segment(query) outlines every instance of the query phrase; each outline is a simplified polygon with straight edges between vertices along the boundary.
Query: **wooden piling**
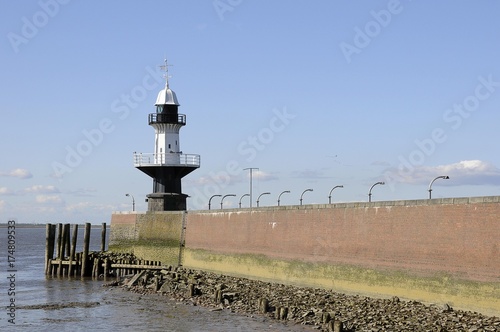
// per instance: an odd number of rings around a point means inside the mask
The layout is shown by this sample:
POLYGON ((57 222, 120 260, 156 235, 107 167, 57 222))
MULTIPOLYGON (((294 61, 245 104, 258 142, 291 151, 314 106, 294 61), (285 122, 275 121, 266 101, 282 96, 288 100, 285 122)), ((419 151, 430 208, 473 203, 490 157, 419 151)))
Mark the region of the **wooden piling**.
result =
POLYGON ((321 319, 323 324, 328 324, 330 322, 331 318, 331 316, 329 312, 324 312, 322 313, 322 317, 321 319))
POLYGON ((69 276, 68 272, 69 270, 69 266, 65 265, 62 264, 63 260, 70 255, 70 224, 64 224, 63 226, 62 241, 62 245, 61 243, 62 249, 62 256, 60 261, 60 265, 59 265, 61 270, 60 275, 65 276, 63 275, 67 275, 69 276))
POLYGON ((187 297, 190 298, 194 296, 195 294, 195 285, 191 283, 188 286, 188 288, 187 297))
POLYGON ((73 261, 75 261, 76 245, 77 241, 78 229, 78 225, 76 224, 74 225, 73 226, 73 230, 71 242, 71 246, 69 254, 69 262, 68 273, 68 277, 72 276, 72 275, 74 271, 73 265, 73 261))
POLYGON ((51 261, 53 258, 54 252, 55 230, 55 225, 51 225, 50 223, 46 225, 46 240, 45 261, 45 273, 46 275, 50 273, 51 267, 51 261))
POLYGON ((64 255, 65 257, 69 257, 71 248, 70 247, 71 244, 70 239, 70 225, 69 223, 64 225, 65 229, 63 233, 65 234, 65 241, 64 239, 65 246, 64 255))
POLYGON ((89 223, 85 223, 84 236, 84 243, 82 256, 81 269, 81 277, 84 277, 88 275, 86 272, 87 270, 88 257, 89 253, 90 239, 91 224, 89 223))
POLYGON ((109 266, 110 268, 109 260, 110 259, 106 258, 104 260, 104 268, 103 272, 104 278, 105 280, 109 274, 109 266))
POLYGON ((329 332, 343 332, 343 326, 342 321, 332 319, 328 322, 327 327, 329 332))
POLYGON ((334 329, 334 332, 342 332, 343 330, 343 325, 342 321, 336 320, 333 325, 334 329))
POLYGON ((100 251, 103 252, 107 250, 105 250, 106 234, 106 223, 102 223, 101 238, 101 244, 100 251))
POLYGON ((59 223, 58 226, 58 232, 59 230, 58 238, 59 244, 58 242, 59 252, 59 263, 57 271, 57 276, 62 276, 63 272, 63 269, 62 262, 64 258, 64 253, 65 245, 64 240, 65 242, 65 229, 66 229, 63 224, 59 223))
POLYGON ((269 310, 269 302, 266 298, 263 298, 259 299, 258 308, 259 306, 259 312, 262 313, 267 313, 269 310))
POLYGON ((222 290, 218 289, 217 289, 215 293, 214 299, 215 303, 219 304, 220 303, 222 302, 222 290))
POLYGON ((93 265, 92 278, 95 279, 99 278, 100 272, 100 268, 101 262, 100 258, 96 257, 93 257, 93 265))
POLYGON ((81 270, 82 258, 82 254, 80 253, 78 253, 74 256, 76 256, 76 260, 77 264, 76 268, 74 272, 74 276, 76 277, 80 275, 81 275, 81 270))
POLYGON ((56 258, 60 258, 61 256, 61 249, 62 233, 62 229, 63 227, 61 223, 58 223, 57 226, 57 235, 56 252, 56 258))
POLYGON ((288 312, 288 308, 286 307, 276 307, 275 312, 275 319, 280 320, 287 320, 288 312))

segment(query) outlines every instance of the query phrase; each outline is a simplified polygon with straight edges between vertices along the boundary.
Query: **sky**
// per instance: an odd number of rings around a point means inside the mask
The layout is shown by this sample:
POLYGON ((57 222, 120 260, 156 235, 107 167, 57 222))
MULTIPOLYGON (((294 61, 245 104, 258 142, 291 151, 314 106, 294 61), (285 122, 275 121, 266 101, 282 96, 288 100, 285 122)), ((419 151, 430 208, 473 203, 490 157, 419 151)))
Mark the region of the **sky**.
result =
MULTIPOLYGON (((500 155, 498 151, 500 115, 500 1, 418 1, 414 0, 346 1, 270 1, 258 0, 154 1, 2 0, 0 14, 0 126, 0 224, 14 218, 19 223, 68 222, 109 223, 113 211, 131 211, 133 195, 137 211, 147 210, 146 195, 152 192, 152 179, 133 167, 133 152, 153 153, 154 129, 148 125, 148 114, 155 112, 156 95, 166 84, 160 66, 168 58, 170 88, 174 90, 188 122, 179 133, 182 153, 201 155, 201 167, 182 179, 189 210, 207 209, 210 196, 235 194, 224 199, 224 208, 249 207, 249 168, 259 168, 252 172, 252 206, 260 195, 260 206, 275 206, 281 192, 281 205, 314 204, 325 204, 331 191, 332 203, 365 202, 372 187, 372 201, 426 199, 430 181, 439 176, 451 177, 434 181, 432 198, 487 196, 500 195, 500 155)), ((211 205, 220 209, 220 197, 214 197, 211 205)))

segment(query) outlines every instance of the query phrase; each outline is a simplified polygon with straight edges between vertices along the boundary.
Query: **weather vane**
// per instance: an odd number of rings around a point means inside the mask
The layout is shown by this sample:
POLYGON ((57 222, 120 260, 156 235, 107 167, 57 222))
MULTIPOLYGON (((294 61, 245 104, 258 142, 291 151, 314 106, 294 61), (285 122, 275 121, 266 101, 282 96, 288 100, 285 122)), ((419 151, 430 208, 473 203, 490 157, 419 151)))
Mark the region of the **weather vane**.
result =
POLYGON ((167 59, 165 56, 164 65, 159 66, 159 68, 165 72, 163 76, 164 79, 165 77, 166 83, 166 87, 169 88, 169 78, 171 78, 168 73, 168 66, 174 66, 167 63, 167 59))

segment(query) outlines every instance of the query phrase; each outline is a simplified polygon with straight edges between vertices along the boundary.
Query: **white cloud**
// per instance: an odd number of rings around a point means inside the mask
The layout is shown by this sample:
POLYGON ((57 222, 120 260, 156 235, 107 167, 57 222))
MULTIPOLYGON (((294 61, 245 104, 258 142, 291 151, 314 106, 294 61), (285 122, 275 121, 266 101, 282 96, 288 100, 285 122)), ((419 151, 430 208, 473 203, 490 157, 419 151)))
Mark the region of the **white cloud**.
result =
POLYGON ((60 192, 58 188, 54 186, 50 185, 48 186, 38 185, 34 185, 30 187, 25 189, 24 191, 28 193, 58 193, 60 192))
MULTIPOLYGON (((240 174, 231 176, 228 172, 211 173, 207 176, 203 176, 193 180, 187 180, 183 183, 188 183, 194 185, 200 186, 211 185, 215 185, 221 188, 237 183, 247 182, 250 175, 246 170, 245 173, 240 174)), ((252 171, 252 179, 254 180, 267 181, 279 179, 276 175, 257 170, 252 171)))
POLYGON ((79 202, 79 203, 68 205, 66 208, 67 211, 71 212, 75 211, 88 210, 90 207, 90 203, 88 202, 79 202))
POLYGON ((14 195, 14 192, 9 189, 6 187, 0 187, 0 195, 14 195))
POLYGON ((210 174, 210 176, 203 176, 195 180, 189 182, 197 185, 217 185, 223 187, 233 183, 238 182, 236 177, 232 176, 225 172, 222 172, 218 174, 210 174))
POLYGON ((32 178, 33 176, 29 171, 25 169, 18 168, 7 172, 0 172, 0 176, 11 177, 15 177, 21 179, 25 179, 32 178))
POLYGON ((62 198, 60 196, 56 195, 37 195, 36 198, 36 202, 39 203, 45 204, 46 203, 61 205, 65 203, 64 202, 62 198))
POLYGON ((491 163, 479 160, 465 160, 456 163, 431 167, 427 166, 420 166, 414 167, 412 171, 408 171, 402 172, 394 168, 386 170, 386 174, 392 179, 402 183, 421 184, 427 184, 434 178, 438 176, 449 176, 451 179, 441 183, 441 185, 457 186, 460 185, 500 185, 500 169, 491 163))
POLYGON ((86 197, 90 196, 94 196, 94 193, 98 190, 94 189, 84 188, 78 188, 80 189, 71 190, 69 193, 76 196, 82 196, 86 197))
POLYGON ((254 179, 262 181, 267 181, 276 180, 279 178, 275 175, 270 173, 268 173, 258 170, 257 170, 253 172, 252 177, 254 179))
POLYGON ((45 207, 37 207, 36 209, 39 214, 55 213, 57 212, 56 208, 47 206, 43 206, 45 207))
POLYGON ((195 185, 205 185, 214 183, 214 181, 209 177, 199 177, 201 178, 190 180, 192 179, 188 179, 185 183, 191 183, 195 185))

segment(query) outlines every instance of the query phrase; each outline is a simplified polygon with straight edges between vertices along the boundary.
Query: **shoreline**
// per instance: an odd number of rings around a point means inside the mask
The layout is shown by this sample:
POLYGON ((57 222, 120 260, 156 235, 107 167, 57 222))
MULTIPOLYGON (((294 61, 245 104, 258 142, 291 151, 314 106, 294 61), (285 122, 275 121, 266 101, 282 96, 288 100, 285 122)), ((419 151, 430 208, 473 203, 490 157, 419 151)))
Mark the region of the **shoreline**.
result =
POLYGON ((228 276, 215 273, 170 266, 160 271, 154 272, 145 270, 137 274, 124 277, 120 280, 108 283, 102 286, 120 286, 129 291, 144 294, 159 294, 189 305, 206 307, 213 311, 226 310, 245 316, 262 316, 291 325, 304 325, 312 330, 327 331, 455 331, 460 330, 471 331, 500 331, 500 318, 495 316, 487 316, 474 312, 455 310, 447 305, 425 305, 416 301, 403 301, 396 297, 389 299, 378 299, 357 295, 348 295, 325 289, 301 287, 228 276))

